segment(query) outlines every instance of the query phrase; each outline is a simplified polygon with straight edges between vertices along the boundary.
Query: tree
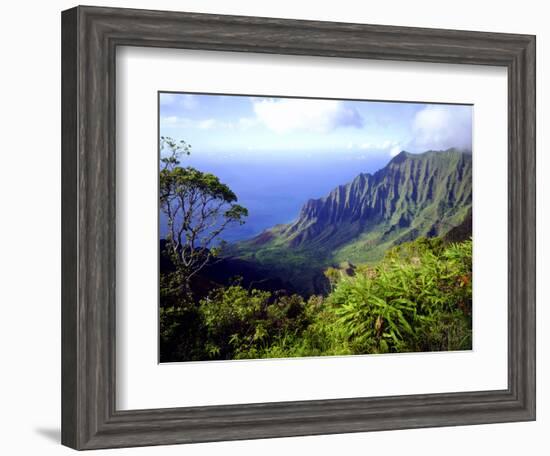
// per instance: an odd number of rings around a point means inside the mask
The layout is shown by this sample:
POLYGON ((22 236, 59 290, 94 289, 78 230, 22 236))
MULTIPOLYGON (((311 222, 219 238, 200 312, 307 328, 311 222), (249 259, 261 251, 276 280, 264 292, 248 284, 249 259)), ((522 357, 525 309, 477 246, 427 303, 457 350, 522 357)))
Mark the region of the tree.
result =
POLYGON ((180 156, 190 154, 191 146, 184 141, 177 142, 168 137, 161 137, 160 144, 161 153, 166 152, 161 159, 160 182, 160 206, 167 219, 168 232, 166 238, 168 252, 181 280, 181 291, 190 292, 190 281, 218 252, 219 246, 215 245, 221 234, 231 224, 244 224, 244 218, 248 216, 248 210, 237 203, 237 197, 233 191, 213 174, 202 172, 190 166, 180 167, 180 156))

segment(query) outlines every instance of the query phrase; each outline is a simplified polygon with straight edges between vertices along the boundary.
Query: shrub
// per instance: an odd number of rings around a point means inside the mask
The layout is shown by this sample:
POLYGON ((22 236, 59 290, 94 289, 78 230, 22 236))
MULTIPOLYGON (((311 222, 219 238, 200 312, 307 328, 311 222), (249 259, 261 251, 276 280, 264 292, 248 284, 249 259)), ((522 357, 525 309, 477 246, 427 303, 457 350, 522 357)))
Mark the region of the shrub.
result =
POLYGON ((218 288, 197 303, 182 295, 174 294, 178 280, 171 276, 165 277, 161 291, 168 306, 162 307, 160 313, 162 361, 261 358, 453 350, 471 349, 472 277, 472 240, 445 245, 440 239, 427 239, 423 238, 392 248, 378 265, 354 265, 352 275, 333 268, 327 272, 331 279, 332 291, 325 297, 313 295, 306 300, 298 295, 282 295, 266 291, 245 289, 238 284, 218 288))
POLYGON ((174 362, 198 360, 204 359, 205 355, 203 343, 206 337, 202 319, 196 308, 188 307, 161 307, 159 316, 160 336, 160 362, 174 362))
POLYGON ((209 356, 216 359, 251 358, 258 357, 277 340, 298 334, 307 324, 304 312, 305 307, 303 299, 297 295, 275 297, 271 292, 256 290, 248 290, 238 285, 223 288, 219 288, 200 302, 199 311, 202 317, 207 333, 207 341, 206 350, 209 356))
POLYGON ((344 277, 339 281, 329 299, 338 318, 337 324, 341 326, 353 353, 376 353, 418 351, 458 350, 471 348, 471 241, 444 246, 440 240, 420 239, 391 249, 375 268, 359 267, 354 277, 344 277))

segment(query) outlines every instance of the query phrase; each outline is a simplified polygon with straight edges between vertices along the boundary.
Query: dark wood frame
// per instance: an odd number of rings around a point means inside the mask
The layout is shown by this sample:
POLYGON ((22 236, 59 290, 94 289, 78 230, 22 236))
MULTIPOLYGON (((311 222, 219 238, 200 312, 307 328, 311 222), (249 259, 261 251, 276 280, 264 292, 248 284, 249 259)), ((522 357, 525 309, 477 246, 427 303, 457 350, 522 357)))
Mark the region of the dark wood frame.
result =
POLYGON ((78 7, 62 12, 62 443, 76 449, 87 449, 259 438, 535 420, 535 36, 321 22, 92 7, 78 7), (115 48, 121 45, 392 60, 502 66, 508 69, 509 122, 508 163, 509 252, 508 275, 508 388, 504 390, 383 397, 122 411, 115 408, 115 48))

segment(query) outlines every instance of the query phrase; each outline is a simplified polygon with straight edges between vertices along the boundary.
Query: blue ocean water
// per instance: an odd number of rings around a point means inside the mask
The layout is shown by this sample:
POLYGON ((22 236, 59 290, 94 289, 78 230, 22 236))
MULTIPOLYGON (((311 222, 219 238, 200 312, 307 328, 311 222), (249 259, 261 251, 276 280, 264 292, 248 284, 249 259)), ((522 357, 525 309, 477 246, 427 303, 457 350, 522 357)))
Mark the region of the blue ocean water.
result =
MULTIPOLYGON (((281 223, 288 223, 297 218, 301 208, 308 199, 326 196, 336 186, 348 183, 360 173, 372 173, 384 166, 389 160, 388 156, 381 155, 360 159, 339 158, 338 153, 328 159, 294 159, 262 161, 256 160, 235 162, 231 160, 212 157, 198 159, 191 156, 185 159, 185 164, 215 175, 237 195, 239 204, 247 208, 249 212, 245 225, 227 227, 221 237, 229 243, 254 237, 266 229, 281 223)), ((167 231, 165 218, 161 212, 160 219, 160 237, 164 237, 167 231)))

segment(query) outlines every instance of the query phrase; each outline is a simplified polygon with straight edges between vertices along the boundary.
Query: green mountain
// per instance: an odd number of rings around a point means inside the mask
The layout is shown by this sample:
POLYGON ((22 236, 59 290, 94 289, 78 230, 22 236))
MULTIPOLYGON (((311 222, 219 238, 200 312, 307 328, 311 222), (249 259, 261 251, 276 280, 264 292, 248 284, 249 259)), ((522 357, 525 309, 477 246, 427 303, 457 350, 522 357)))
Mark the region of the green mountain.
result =
POLYGON ((395 157, 383 168, 373 174, 359 174, 353 181, 335 188, 324 198, 307 200, 296 220, 289 224, 276 226, 249 240, 230 246, 226 252, 226 256, 252 262, 270 276, 278 277, 294 285, 296 289, 306 294, 322 291, 327 286, 322 272, 326 267, 343 263, 370 263, 380 260, 387 248, 422 236, 431 237, 451 234, 450 238, 467 237, 471 231, 472 177, 472 158, 470 153, 452 149, 445 151, 429 151, 422 154, 412 154, 404 151, 395 157))

